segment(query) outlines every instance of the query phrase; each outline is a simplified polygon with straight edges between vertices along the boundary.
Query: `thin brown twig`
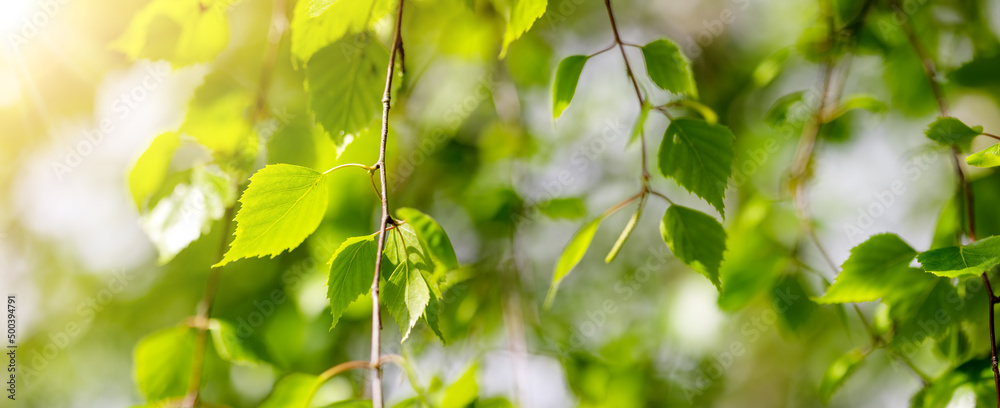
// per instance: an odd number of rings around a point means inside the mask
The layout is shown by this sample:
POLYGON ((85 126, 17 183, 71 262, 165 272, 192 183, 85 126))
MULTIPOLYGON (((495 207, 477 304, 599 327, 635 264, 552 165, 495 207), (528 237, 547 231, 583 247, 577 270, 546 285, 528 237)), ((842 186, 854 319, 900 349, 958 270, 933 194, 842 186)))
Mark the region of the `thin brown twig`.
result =
MULTIPOLYGON (((934 62, 921 44, 909 19, 904 20, 903 28, 908 40, 921 62, 926 76, 938 105, 941 116, 948 116, 947 102, 942 88, 936 77, 936 70, 934 62)), ((991 347, 991 363, 998 407, 1000 405, 1000 369, 998 363, 994 317, 996 304, 1000 301, 994 293, 989 280, 987 272, 983 272, 981 277, 987 290, 988 302, 988 319, 991 347)), ((965 203, 963 218, 967 219, 969 241, 976 242, 974 206, 973 192, 961 164, 958 148, 952 146, 952 155, 956 170, 965 203)), ((987 135, 995 138, 1000 139, 993 135, 987 135)))
POLYGON ((387 176, 385 158, 389 124, 388 119, 391 103, 391 94, 397 56, 402 47, 401 30, 404 0, 400 0, 395 19, 395 27, 387 70, 386 81, 382 99, 382 120, 379 155, 378 161, 373 167, 379 169, 381 189, 381 205, 382 209, 375 266, 371 288, 372 302, 371 350, 370 363, 373 369, 370 375, 372 402, 373 408, 383 408, 380 362, 380 337, 381 325, 379 292, 381 263, 386 241, 385 229, 390 222, 388 199, 387 176))
MULTIPOLYGON (((610 1, 611 0, 604 0, 605 7, 609 18, 615 41, 619 49, 625 65, 627 74, 636 95, 641 110, 645 104, 645 100, 640 89, 624 48, 625 44, 621 39, 610 1)), ((644 134, 640 132, 642 172, 642 182, 645 187, 650 177, 648 170, 646 141, 644 134)))
MULTIPOLYGON (((197 307, 197 314, 191 325, 197 330, 196 339, 191 372, 186 393, 181 406, 187 408, 193 407, 198 403, 200 390, 202 373, 207 340, 208 320, 211 315, 211 311, 217 291, 220 278, 221 267, 211 267, 204 294, 197 307)), ((221 238, 217 253, 217 259, 221 259, 224 255, 228 241, 230 228, 235 207, 230 206, 223 215, 222 231, 221 238)))

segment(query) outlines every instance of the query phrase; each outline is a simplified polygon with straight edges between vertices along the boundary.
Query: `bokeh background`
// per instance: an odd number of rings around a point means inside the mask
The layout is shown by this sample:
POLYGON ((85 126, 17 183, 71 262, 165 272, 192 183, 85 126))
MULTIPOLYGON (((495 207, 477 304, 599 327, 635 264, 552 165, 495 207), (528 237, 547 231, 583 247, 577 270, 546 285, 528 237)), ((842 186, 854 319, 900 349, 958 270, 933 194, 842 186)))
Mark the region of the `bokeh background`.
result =
MULTIPOLYGON (((661 240, 657 224, 667 204, 654 198, 620 257, 609 265, 601 259, 629 217, 623 212, 605 221, 588 255, 562 286, 552 310, 541 307, 559 253, 578 226, 639 189, 639 145, 626 143, 639 110, 619 55, 612 51, 590 59, 573 102, 556 123, 551 119, 551 85, 556 65, 563 57, 600 51, 614 39, 601 1, 550 0, 546 14, 498 61, 507 1, 412 0, 403 21, 408 78, 393 110, 388 168, 392 207, 416 207, 435 217, 451 235, 466 278, 445 295, 442 325, 449 343, 442 345, 422 322, 403 345, 394 324, 385 324, 384 350, 411 358, 423 387, 452 383, 476 361, 481 396, 500 396, 525 407, 755 406, 778 407, 820 406, 816 389, 825 370, 842 353, 869 341, 856 315, 809 302, 835 274, 800 232, 786 182, 799 134, 767 125, 767 111, 782 96, 799 91, 816 93, 821 85, 819 65, 803 57, 801 37, 820 17, 819 2, 782 0, 613 1, 623 39, 640 45, 664 36, 676 42, 692 63, 701 98, 737 135, 737 155, 727 200, 726 228, 738 244, 770 239, 794 250, 798 261, 773 273, 753 274, 744 291, 722 299, 710 282, 672 257, 661 240), (577 198, 585 205, 550 216, 538 205, 557 198, 577 198)), ((200 85, 218 77, 251 95, 257 88, 265 61, 273 4, 265 0, 244 0, 223 5, 229 22, 229 42, 215 61, 174 68, 167 61, 133 60, 111 46, 146 2, 107 0, 3 0, 0 6, 0 286, 17 297, 21 381, 17 403, 4 399, 4 407, 129 407, 144 403, 133 378, 133 349, 140 338, 193 315, 224 232, 219 220, 164 266, 128 190, 128 172, 155 136, 179 128, 200 85)), ((895 53, 858 54, 841 74, 845 95, 866 94, 887 104, 887 113, 851 112, 822 133, 807 192, 818 236, 837 265, 847 258, 850 248, 876 232, 893 231, 921 250, 930 247, 938 216, 957 186, 948 155, 933 148, 921 133, 937 112, 917 58, 895 53)), ((341 172, 336 178, 326 219, 302 247, 272 259, 245 259, 223 268, 214 315, 245 326, 273 364, 259 367, 232 366, 210 356, 206 367, 204 399, 234 407, 257 407, 279 377, 292 372, 318 373, 339 362, 367 359, 371 301, 359 300, 332 331, 326 297, 327 260, 343 239, 375 230, 377 203, 364 174, 341 172), (287 295, 285 303, 268 301, 276 289, 287 295)), ((278 45, 264 117, 253 125, 260 145, 254 164, 291 163, 323 170, 345 162, 374 163, 378 141, 374 134, 360 136, 342 152, 312 123, 301 71, 293 64, 287 34, 278 45)), ((928 45, 944 72, 963 65, 1000 36, 1000 1, 913 1, 916 27, 940 33, 928 45)), ((918 377, 878 350, 829 403, 839 407, 903 407, 921 385, 918 377)), ((1000 70, 976 78, 945 77, 952 114, 966 122, 1000 130, 1000 70)), ((363 373, 340 375, 320 390, 325 402, 365 395, 363 373)), ((652 184, 681 204, 712 213, 709 206, 656 174, 652 184)), ((388 367, 384 375, 389 402, 413 396, 406 374, 388 367)), ((654 112, 645 127, 653 155, 668 121, 654 112)), ((942 367, 927 344, 913 358, 930 373, 942 367)), ((972 172, 985 192, 998 186, 989 170, 972 172)), ((884 14, 871 31, 901 29, 884 14)), ((969 392, 957 394, 953 403, 969 407, 969 392)), ((879 307, 870 303, 861 309, 870 320, 879 307)), ((641 53, 629 48, 632 64, 641 67, 641 53)), ((671 95, 653 92, 653 101, 667 102, 671 95)), ((151 43, 174 41, 164 35, 150 37, 151 43)), ((983 223, 998 223, 997 216, 983 215, 983 223)), ((744 257, 750 272, 760 264, 744 257)))

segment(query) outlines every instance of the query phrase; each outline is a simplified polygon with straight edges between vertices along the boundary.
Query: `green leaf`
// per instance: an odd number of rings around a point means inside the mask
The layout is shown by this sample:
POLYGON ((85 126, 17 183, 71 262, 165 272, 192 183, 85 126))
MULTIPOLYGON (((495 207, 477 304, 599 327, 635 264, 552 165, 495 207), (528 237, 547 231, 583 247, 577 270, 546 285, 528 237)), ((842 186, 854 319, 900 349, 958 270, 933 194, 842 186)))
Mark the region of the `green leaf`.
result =
POLYGON ((331 328, 335 327, 340 318, 351 303, 368 292, 372 284, 378 247, 376 240, 377 234, 349 238, 343 242, 333 255, 330 262, 330 272, 327 284, 331 310, 333 320, 331 328))
POLYGON ((553 98, 553 118, 556 120, 572 101, 582 71, 589 57, 584 55, 575 55, 566 58, 561 61, 557 68, 552 92, 553 98))
POLYGON ((972 128, 966 125, 958 119, 951 117, 940 117, 928 127, 925 133, 928 138, 944 145, 953 146, 957 146, 960 150, 965 151, 969 150, 972 140, 977 136, 982 133, 982 128, 978 127, 972 128))
POLYGON ((401 219, 412 225, 421 243, 426 249, 432 260, 435 264, 435 269, 441 269, 445 272, 459 268, 459 264, 455 252, 449 238, 444 230, 434 219, 418 210, 410 208, 401 208, 396 211, 397 216, 401 219))
POLYGON ((228 208, 234 203, 236 192, 235 184, 230 176, 213 164, 194 168, 190 173, 190 180, 176 185, 169 195, 158 200, 155 206, 140 217, 140 225, 157 248, 159 253, 158 263, 164 264, 173 259, 178 253, 205 233, 209 232, 214 221, 221 219, 228 208))
POLYGON ((895 234, 879 234, 871 237, 851 250, 851 254, 842 266, 842 270, 837 277, 835 283, 831 285, 824 296, 817 300, 820 303, 852 303, 874 301, 889 293, 907 285, 909 280, 913 279, 913 269, 908 266, 917 254, 915 250, 895 234))
POLYGON ((291 50, 294 62, 307 62, 319 50, 343 38, 369 30, 384 17, 394 10, 396 3, 388 0, 353 0, 349 1, 327 0, 304 0, 296 3, 290 27, 291 31, 291 50))
POLYGON ((867 355, 859 350, 855 349, 841 356, 831 364, 825 373, 821 381, 819 388, 819 395, 820 399, 824 404, 828 403, 834 393, 859 366, 867 355))
POLYGON ((546 307, 550 307, 553 301, 559 286, 562 280, 579 262, 583 257, 586 252, 596 233, 598 227, 603 217, 599 217, 585 224, 577 231, 561 254, 555 269, 553 279, 545 301, 546 307))
POLYGON ((307 398, 312 395, 310 392, 314 384, 317 380, 317 376, 303 373, 292 373, 281 378, 275 385, 272 391, 261 404, 259 408, 302 408, 309 407, 309 402, 307 398))
POLYGON ((985 149, 975 153, 967 157, 966 161, 969 165, 977 167, 986 168, 1000 166, 1000 144, 996 144, 985 149))
POLYGON ((941 375, 914 395, 911 401, 911 408, 935 408, 962 404, 950 404, 956 391, 963 386, 972 386, 975 391, 981 391, 988 396, 983 403, 976 403, 976 407, 987 406, 991 403, 995 405, 995 393, 992 374, 990 356, 970 360, 941 375))
POLYGON ((677 258, 709 279, 716 287, 720 289, 719 270, 726 247, 726 233, 722 226, 715 218, 701 212, 685 207, 677 205, 671 205, 666 212, 660 224, 660 229, 663 240, 671 251, 677 258))
POLYGON ((184 121, 178 132, 195 138, 198 143, 210 150, 217 164, 228 170, 233 169, 241 173, 248 173, 253 170, 259 146, 259 138, 253 125, 247 116, 247 111, 255 102, 255 96, 226 72, 215 72, 206 76, 203 84, 196 89, 194 96, 188 104, 187 111, 184 121))
POLYGON ((684 188, 709 202, 724 216, 724 198, 728 179, 731 174, 734 157, 734 135, 728 128, 720 124, 710 124, 702 120, 682 118, 672 121, 667 129, 658 154, 658 166, 663 177, 673 178, 684 188))
POLYGON ((254 348, 248 340, 243 338, 239 335, 236 327, 231 323, 227 321, 216 319, 210 319, 208 327, 211 332, 214 346, 217 353, 222 359, 239 365, 256 366, 267 365, 266 361, 261 357, 259 352, 254 348))
POLYGON ((310 58, 306 68, 306 87, 309 92, 309 108, 316 116, 317 121, 341 150, 357 136, 369 128, 381 111, 381 102, 386 76, 389 54, 381 44, 374 40, 373 34, 363 33, 358 35, 346 36, 337 42, 318 51, 310 58))
POLYGON ((636 120, 632 128, 627 145, 631 145, 634 141, 639 139, 640 135, 644 134, 645 123, 649 113, 653 108, 649 105, 644 103, 641 107, 639 115, 636 120))
POLYGON ((169 166, 175 150, 180 146, 180 136, 172 131, 157 136, 143 154, 138 159, 129 174, 129 188, 137 208, 141 211, 145 209, 150 198, 159 190, 169 171, 169 166))
POLYGON ((968 245, 942 248, 921 253, 917 258, 925 270, 939 276, 952 278, 978 275, 989 270, 1000 263, 1000 236, 994 236, 977 241, 968 245))
POLYGON ((135 349, 134 355, 135 377, 138 388, 148 401, 156 401, 173 397, 179 397, 186 394, 194 354, 195 340, 194 330, 188 327, 172 327, 152 334, 140 340, 135 349))
POLYGON ((440 312, 441 312, 439 300, 435 297, 431 295, 427 306, 425 309, 423 317, 428 326, 436 336, 440 339, 442 343, 447 343, 443 332, 440 327, 440 312))
POLYGON ((442 265, 435 261, 422 238, 418 236, 415 226, 407 222, 396 226, 387 237, 384 255, 394 269, 406 261, 416 271, 423 276, 425 281, 434 297, 439 298, 443 295, 446 272, 453 269, 442 265))
POLYGON ((477 400, 479 392, 476 377, 477 365, 473 363, 460 378, 447 388, 441 407, 442 408, 466 408, 472 404, 477 400))
POLYGON ((499 58, 504 58, 511 43, 519 38, 531 28, 535 21, 545 13, 548 1, 546 0, 512 0, 512 4, 509 17, 504 34, 501 52, 500 51, 499 58))
POLYGON ((131 21, 125 32, 112 43, 111 47, 124 53, 132 59, 168 60, 175 67, 211 61, 226 47, 229 37, 229 28, 226 13, 227 8, 239 1, 227 0, 154 0, 143 8, 131 21))
POLYGON ((675 43, 665 39, 659 39, 643 46, 641 50, 645 61, 647 73, 654 83, 660 88, 674 93, 691 95, 697 98, 697 90, 689 64, 675 43))
POLYGON ((616 257, 624 245, 624 244, 635 228, 641 216, 644 205, 644 199, 640 203, 636 211, 629 220, 625 227, 606 257, 604 262, 608 263, 612 262, 616 257))
POLYGON ((583 217, 587 214, 586 210, 586 206, 582 199, 574 197, 569 198, 556 198, 538 204, 538 209, 545 215, 554 219, 578 219, 583 217))
POLYGON ((948 327, 940 322, 950 323, 957 322, 957 306, 954 302, 957 298, 957 292, 950 279, 923 273, 918 269, 912 268, 912 277, 905 286, 886 294, 882 301, 889 305, 889 315, 895 327, 895 333, 889 347, 898 350, 907 350, 920 345, 928 338, 934 338, 945 332, 948 327))
POLYGON ((237 225, 235 238, 223 260, 216 264, 217 267, 239 259, 250 257, 276 256, 287 249, 293 249, 299 245, 317 228, 326 211, 329 194, 329 186, 325 181, 322 173, 304 167, 282 164, 265 166, 250 178, 250 183, 240 199, 242 206, 235 218, 237 225))
POLYGON ((427 285, 422 275, 408 262, 401 262, 395 269, 383 287, 383 300, 390 314, 398 324, 402 335, 401 342, 406 340, 412 328, 423 314, 430 300, 430 293, 427 285))

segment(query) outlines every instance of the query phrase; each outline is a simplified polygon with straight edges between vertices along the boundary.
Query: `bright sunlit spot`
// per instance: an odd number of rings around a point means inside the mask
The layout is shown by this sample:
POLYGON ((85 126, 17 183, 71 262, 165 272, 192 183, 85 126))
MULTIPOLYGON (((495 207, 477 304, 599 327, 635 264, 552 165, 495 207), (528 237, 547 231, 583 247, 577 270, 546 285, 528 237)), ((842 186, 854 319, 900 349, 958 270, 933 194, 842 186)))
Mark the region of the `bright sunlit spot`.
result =
POLYGON ((4 34, 5 38, 7 33, 19 31, 30 20, 32 12, 36 9, 36 2, 33 0, 5 0, 0 3, 0 34, 4 34))
POLYGON ((711 348, 723 317, 715 302, 716 296, 714 287, 705 280, 686 279, 670 307, 670 316, 671 328, 683 345, 695 349, 711 348))

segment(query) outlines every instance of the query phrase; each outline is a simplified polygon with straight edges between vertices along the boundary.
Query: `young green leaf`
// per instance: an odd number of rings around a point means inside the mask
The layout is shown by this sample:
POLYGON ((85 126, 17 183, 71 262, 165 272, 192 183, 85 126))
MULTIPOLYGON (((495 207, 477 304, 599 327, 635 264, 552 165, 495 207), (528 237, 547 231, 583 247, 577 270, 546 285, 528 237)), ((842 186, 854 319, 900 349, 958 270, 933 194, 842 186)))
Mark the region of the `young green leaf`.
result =
POLYGON ((956 146, 963 151, 968 151, 974 138, 983 132, 981 126, 970 127, 954 117, 940 117, 929 126, 925 133, 928 138, 944 145, 952 146, 956 146))
POLYGON ((1000 166, 1000 144, 995 144, 985 149, 975 153, 967 157, 966 161, 969 165, 977 167, 986 168, 1000 166))
POLYGON ((317 51, 342 38, 367 31, 393 10, 396 3, 389 0, 362 0, 342 1, 320 0, 304 0, 296 2, 290 27, 291 31, 291 51, 294 63, 308 61, 317 51))
POLYGON ((444 334, 440 328, 439 316, 441 311, 441 306, 439 300, 435 297, 431 295, 427 306, 425 309, 423 317, 428 326, 436 336, 440 339, 443 344, 447 343, 444 334))
POLYGON ((503 39, 502 48, 498 58, 502 59, 506 55, 509 45, 530 29, 536 20, 544 14, 547 6, 548 0, 513 0, 509 17, 503 39))
POLYGON ((242 206, 235 218, 237 225, 235 237, 223 260, 214 266, 221 266, 238 259, 250 257, 276 256, 287 249, 293 249, 303 242, 319 225, 326 211, 329 194, 329 186, 325 181, 322 173, 304 167, 282 164, 265 166, 250 178, 250 183, 240 199, 242 206))
POLYGON ((606 264, 612 262, 616 257, 624 245, 624 244, 635 228, 640 218, 645 203, 641 201, 636 211, 630 219, 616 241, 612 248, 609 252, 605 259, 606 264))
POLYGON ((140 340, 135 349, 134 355, 135 365, 135 379, 141 393, 150 401, 156 401, 185 395, 192 366, 195 343, 195 335, 194 330, 188 327, 172 327, 154 333, 140 340))
POLYGON ((178 253, 211 229, 212 223, 224 216, 226 209, 234 203, 236 194, 235 185, 231 177, 212 163, 211 165, 197 167, 190 172, 190 181, 177 184, 169 195, 158 200, 154 208, 141 216, 140 225, 157 248, 159 253, 158 263, 164 264, 173 259, 178 253))
POLYGON ((464 408, 468 407, 475 402, 478 398, 479 391, 476 379, 477 364, 472 364, 461 377, 448 387, 440 408, 464 408))
POLYGON ((685 207, 677 205, 671 205, 666 212, 660 224, 660 229, 663 240, 671 251, 677 258, 709 279, 715 287, 720 288, 719 269, 726 247, 726 232, 720 223, 714 218, 701 212, 685 207))
POLYGON ((229 29, 226 8, 237 2, 227 0, 155 0, 147 5, 133 18, 125 32, 112 43, 112 48, 121 51, 133 59, 167 60, 175 67, 211 61, 226 47, 229 37, 229 29), (172 41, 155 41, 168 38, 172 41))
POLYGON ((348 306, 358 298, 368 292, 372 284, 378 247, 376 240, 377 234, 349 238, 343 242, 333 255, 330 262, 330 274, 327 282, 331 311, 333 319, 331 329, 335 326, 348 306))
POLYGON ((841 356, 831 364, 825 373, 821 381, 819 388, 819 395, 820 399, 824 404, 828 403, 834 393, 861 364, 867 354, 859 350, 855 349, 841 356))
POLYGON ((557 119, 570 103, 572 101, 579 78, 586 63, 589 57, 584 55, 576 55, 564 58, 557 68, 553 87, 553 118, 557 119))
POLYGON ((835 283, 831 285, 824 296, 816 301, 820 303, 852 303, 874 301, 901 287, 905 287, 914 276, 909 264, 918 253, 895 234, 879 234, 871 237, 851 250, 851 254, 842 266, 842 270, 837 277, 835 283))
POLYGON ((217 353, 222 359, 236 364, 250 366, 261 366, 267 364, 264 358, 261 357, 259 352, 245 339, 240 336, 236 327, 231 323, 227 321, 216 319, 210 319, 208 327, 211 332, 214 346, 217 353))
POLYGON ((145 210, 149 199, 160 187, 167 175, 172 157, 175 151, 180 145, 180 136, 172 131, 157 136, 143 154, 138 159, 129 174, 128 181, 130 191, 137 208, 141 211, 145 210))
POLYGON ((641 49, 645 61, 647 73, 654 83, 661 88, 674 93, 691 95, 697 98, 697 88, 688 62, 674 43, 665 39, 660 39, 644 45, 641 49))
POLYGON ((387 237, 384 255, 394 270, 402 263, 408 263, 410 268, 423 276, 424 280, 434 297, 440 298, 446 288, 443 287, 447 273, 453 269, 446 266, 435 260, 428 249, 426 244, 420 237, 414 225, 407 222, 396 226, 387 237))
POLYGON ((579 262, 583 257, 595 235, 599 225, 603 217, 599 217, 585 224, 577 231, 561 254, 555 269, 553 279, 545 301, 546 307, 550 307, 553 301, 559 286, 562 280, 579 262))
POLYGON ((917 268, 912 268, 913 279, 909 280, 906 285, 886 294, 881 301, 889 305, 889 314, 896 331, 888 347, 897 350, 905 350, 921 344, 928 338, 935 338, 949 327, 943 323, 958 322, 956 315, 958 311, 954 302, 958 297, 957 292, 950 279, 923 273, 917 268), (931 324, 930 322, 939 323, 943 324, 931 324))
POLYGON ((644 134, 645 123, 649 113, 652 109, 652 107, 645 103, 641 106, 639 115, 636 120, 631 130, 629 138, 627 145, 631 145, 634 141, 639 139, 640 135, 644 134))
POLYGON ((374 40, 374 34, 364 33, 344 37, 337 42, 318 51, 311 57, 306 67, 306 85, 310 98, 309 108, 316 116, 318 122, 338 147, 342 148, 356 136, 366 130, 380 112, 389 54, 382 45, 374 40))
POLYGON ((1000 264, 1000 236, 994 236, 974 242, 968 245, 942 248, 920 253, 917 258, 925 270, 939 276, 952 278, 978 275, 1000 264))
POLYGON ((281 378, 274 386, 271 392, 261 404, 259 408, 273 408, 306 407, 310 406, 307 398, 312 395, 310 391, 317 380, 317 376, 309 374, 299 373, 292 373, 281 378))
POLYGON ((402 334, 401 342, 406 340, 412 328, 423 314, 430 300, 430 293, 427 285, 422 275, 408 262, 400 262, 382 288, 383 301, 392 317, 396 320, 402 334))
POLYGON ((681 118, 672 121, 667 129, 658 153, 658 167, 664 177, 673 178, 684 188, 709 202, 724 216, 724 199, 728 179, 731 175, 734 156, 734 135, 728 128, 720 124, 712 124, 696 119, 681 118))
POLYGON ((412 225, 418 237, 435 264, 435 269, 441 269, 445 272, 459 268, 459 264, 454 250, 450 240, 443 228, 431 217, 415 209, 409 208, 401 208, 396 211, 397 216, 412 225))

